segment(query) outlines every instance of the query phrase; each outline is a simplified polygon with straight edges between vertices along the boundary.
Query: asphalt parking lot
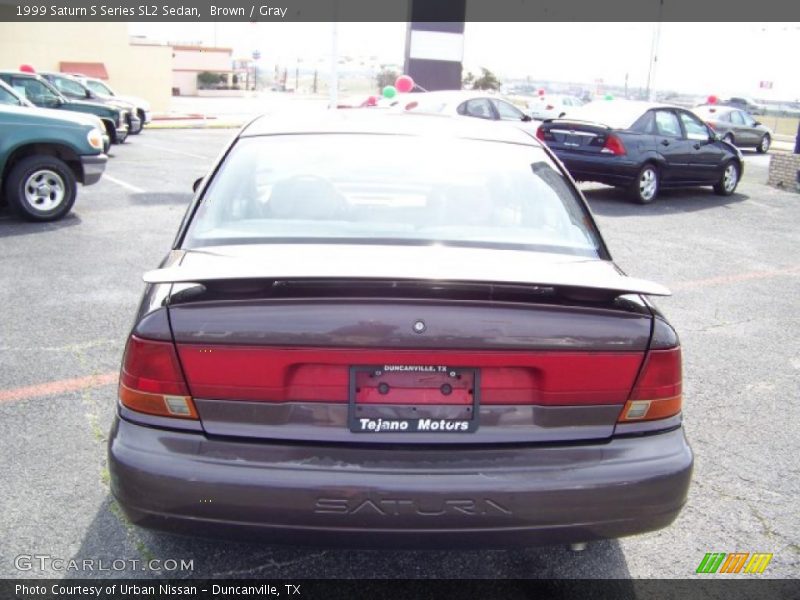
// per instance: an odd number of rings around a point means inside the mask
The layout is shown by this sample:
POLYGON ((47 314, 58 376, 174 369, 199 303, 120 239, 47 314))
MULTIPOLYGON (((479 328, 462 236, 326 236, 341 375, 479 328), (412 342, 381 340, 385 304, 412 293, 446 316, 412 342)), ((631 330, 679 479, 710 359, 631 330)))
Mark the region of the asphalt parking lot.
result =
POLYGON ((143 285, 141 273, 156 266, 170 245, 189 198, 193 180, 202 175, 233 130, 150 130, 114 150, 102 182, 80 191, 73 213, 57 224, 28 224, 0 212, 0 305, 0 452, 4 465, 0 497, 0 577, 91 576, 150 577, 159 573, 136 570, 66 573, 50 569, 21 571, 14 567, 17 555, 46 555, 53 558, 105 560, 193 559, 193 570, 169 573, 179 577, 407 577, 462 578, 563 577, 568 578, 691 577, 705 552, 765 552, 775 554, 765 574, 774 577, 797 577, 800 563, 799 526, 800 456, 800 353, 798 305, 800 294, 800 196, 765 187, 767 158, 748 152, 745 178, 735 195, 722 199, 706 189, 668 192, 648 207, 628 203, 613 188, 587 187, 587 195, 615 259, 627 272, 667 284, 675 294, 658 302, 683 338, 686 429, 697 459, 688 505, 671 528, 650 534, 593 544, 581 554, 558 547, 503 551, 427 552, 379 552, 289 548, 180 538, 137 529, 124 520, 109 494, 104 444, 114 411, 116 377, 123 347, 143 285))

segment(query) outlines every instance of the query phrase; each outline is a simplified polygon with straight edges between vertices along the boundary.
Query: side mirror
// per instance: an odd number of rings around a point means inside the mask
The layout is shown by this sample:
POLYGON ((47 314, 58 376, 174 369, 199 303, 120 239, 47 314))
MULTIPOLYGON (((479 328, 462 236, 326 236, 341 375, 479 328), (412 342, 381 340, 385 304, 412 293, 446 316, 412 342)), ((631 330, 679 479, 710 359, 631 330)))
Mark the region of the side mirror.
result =
POLYGON ((200 177, 195 180, 192 185, 193 192, 196 192, 199 187, 203 181, 204 177, 200 177))
POLYGON ((755 127, 763 125, 762 124, 762 123, 758 121, 755 121, 754 124, 755 127))
POLYGON ((530 115, 523 113, 523 116, 521 117, 521 121, 526 122, 528 122, 532 120, 532 118, 530 115))

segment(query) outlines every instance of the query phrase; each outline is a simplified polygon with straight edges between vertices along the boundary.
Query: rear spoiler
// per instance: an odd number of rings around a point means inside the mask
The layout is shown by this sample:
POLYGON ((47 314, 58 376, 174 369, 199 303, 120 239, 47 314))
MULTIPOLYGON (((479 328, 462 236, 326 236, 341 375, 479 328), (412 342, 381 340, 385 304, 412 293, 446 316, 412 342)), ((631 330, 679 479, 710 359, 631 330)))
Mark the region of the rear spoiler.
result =
POLYGON ((555 124, 562 123, 574 123, 583 124, 609 130, 613 129, 611 126, 601 123, 594 121, 575 119, 565 117, 561 118, 548 119, 542 122, 545 123, 551 123, 555 124))
POLYGON ((611 292, 615 295, 638 294, 653 296, 668 296, 672 294, 665 286, 645 280, 629 277, 619 272, 611 262, 597 259, 539 264, 517 260, 498 261, 494 256, 492 261, 470 260, 466 259, 454 262, 432 258, 427 261, 397 259, 388 263, 379 256, 372 260, 363 253, 357 260, 323 260, 308 255, 292 259, 255 261, 249 258, 216 255, 192 256, 180 266, 175 265, 146 272, 143 278, 146 283, 201 283, 240 280, 366 280, 381 281, 392 280, 482 284, 542 286, 611 292))

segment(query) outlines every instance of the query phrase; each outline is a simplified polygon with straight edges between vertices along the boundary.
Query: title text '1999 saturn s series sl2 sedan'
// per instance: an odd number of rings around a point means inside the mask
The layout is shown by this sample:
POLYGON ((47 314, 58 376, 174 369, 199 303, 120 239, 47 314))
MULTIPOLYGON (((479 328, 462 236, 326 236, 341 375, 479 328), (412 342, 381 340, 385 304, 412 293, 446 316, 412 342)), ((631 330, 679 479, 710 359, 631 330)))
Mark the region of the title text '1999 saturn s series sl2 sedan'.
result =
POLYGON ((660 285, 626 276, 612 261, 584 199, 558 161, 535 137, 514 127, 447 117, 363 111, 335 111, 296 122, 260 117, 242 130, 198 188, 171 250, 159 268, 145 274, 146 290, 125 350, 120 379, 118 411, 109 440, 111 488, 128 517, 141 526, 195 535, 241 535, 245 538, 323 546, 493 547, 583 542, 656 530, 673 522, 686 500, 693 460, 681 423, 681 351, 676 333, 646 297, 670 294, 660 285))

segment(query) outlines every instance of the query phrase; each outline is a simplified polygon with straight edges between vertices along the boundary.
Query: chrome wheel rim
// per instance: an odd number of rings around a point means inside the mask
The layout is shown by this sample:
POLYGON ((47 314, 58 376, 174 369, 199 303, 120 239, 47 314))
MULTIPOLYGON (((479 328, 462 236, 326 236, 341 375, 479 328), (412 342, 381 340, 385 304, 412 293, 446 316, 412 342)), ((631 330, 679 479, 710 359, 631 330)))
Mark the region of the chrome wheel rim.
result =
POLYGON ((761 148, 762 152, 766 153, 768 150, 770 146, 770 140, 768 136, 764 136, 762 139, 761 144, 761 148))
POLYGON ((640 194, 643 199, 648 200, 652 199, 655 195, 657 188, 657 179, 655 171, 652 169, 645 169, 640 176, 639 186, 640 194))
POLYGON ((723 186, 726 192, 731 192, 735 189, 738 179, 738 171, 735 165, 729 164, 725 170, 723 177, 723 186))
POLYGON ((63 201, 66 195, 66 186, 62 176, 52 170, 42 169, 34 172, 29 176, 25 182, 24 189, 24 198, 27 204, 33 209, 38 212, 48 212, 58 207, 63 201))

